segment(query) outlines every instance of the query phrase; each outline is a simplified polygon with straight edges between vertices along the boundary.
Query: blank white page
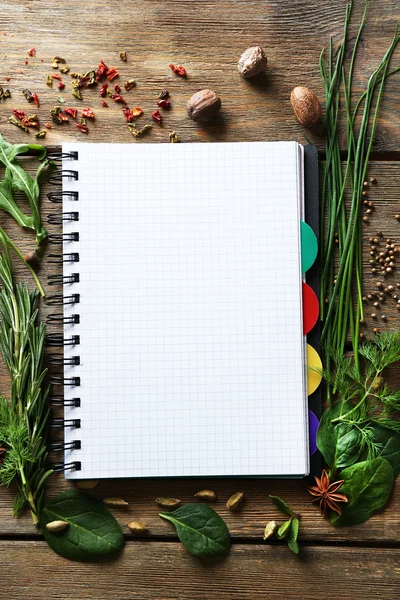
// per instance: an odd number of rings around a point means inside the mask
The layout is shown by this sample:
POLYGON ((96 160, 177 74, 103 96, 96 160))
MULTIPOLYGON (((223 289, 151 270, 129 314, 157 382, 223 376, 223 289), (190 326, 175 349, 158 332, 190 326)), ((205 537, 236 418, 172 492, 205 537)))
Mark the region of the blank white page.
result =
POLYGON ((64 243, 64 252, 79 252, 79 263, 65 263, 64 274, 79 273, 80 282, 63 286, 65 295, 80 294, 79 304, 65 306, 65 315, 80 314, 80 324, 65 325, 65 335, 79 334, 80 345, 65 347, 65 357, 80 355, 80 366, 65 367, 65 377, 80 376, 80 387, 65 387, 65 398, 80 397, 80 408, 65 408, 65 419, 81 419, 81 429, 67 427, 65 441, 81 440, 81 449, 66 451, 65 461, 81 461, 82 470, 69 473, 70 478, 189 476, 303 475, 308 473, 308 449, 304 347, 302 320, 299 222, 301 209, 300 148, 296 143, 259 143, 183 144, 63 144, 63 152, 78 151, 78 160, 64 159, 62 168, 77 170, 79 180, 64 180, 64 190, 79 191, 79 200, 64 199, 64 212, 79 211, 79 222, 65 222, 64 232, 79 232, 80 242, 64 243))

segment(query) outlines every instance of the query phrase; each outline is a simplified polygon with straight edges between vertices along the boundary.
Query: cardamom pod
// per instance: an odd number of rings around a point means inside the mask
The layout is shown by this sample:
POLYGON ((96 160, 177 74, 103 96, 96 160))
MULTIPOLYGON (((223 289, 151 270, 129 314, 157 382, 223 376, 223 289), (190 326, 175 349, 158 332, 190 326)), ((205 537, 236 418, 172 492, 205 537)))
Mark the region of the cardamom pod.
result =
POLYGON ((53 521, 46 524, 46 528, 50 531, 54 532, 58 532, 62 531, 68 527, 69 523, 65 521, 59 520, 55 520, 57 521, 53 521))
POLYGON ((77 488, 87 490, 93 489, 98 485, 99 481, 100 480, 83 480, 81 481, 76 481, 75 484, 77 488))
POLYGON ((155 501, 157 504, 163 508, 177 508, 183 502, 180 500, 175 498, 165 497, 157 497, 155 501))
POLYGON ((128 502, 118 497, 108 497, 103 499, 103 503, 107 506, 114 507, 124 507, 128 506, 128 502))
POLYGON ((264 530, 264 534, 263 539, 266 540, 274 536, 278 528, 278 524, 274 521, 270 521, 266 526, 264 530))
POLYGON ((215 491, 207 489, 203 489, 194 494, 195 497, 201 500, 212 501, 216 501, 217 499, 217 495, 215 491))
POLYGON ((144 534, 148 532, 148 528, 146 525, 139 521, 132 521, 127 524, 127 526, 132 533, 139 534, 144 534))
POLYGON ((244 492, 238 492, 234 494, 227 500, 226 506, 229 510, 233 510, 237 509, 244 499, 244 492))

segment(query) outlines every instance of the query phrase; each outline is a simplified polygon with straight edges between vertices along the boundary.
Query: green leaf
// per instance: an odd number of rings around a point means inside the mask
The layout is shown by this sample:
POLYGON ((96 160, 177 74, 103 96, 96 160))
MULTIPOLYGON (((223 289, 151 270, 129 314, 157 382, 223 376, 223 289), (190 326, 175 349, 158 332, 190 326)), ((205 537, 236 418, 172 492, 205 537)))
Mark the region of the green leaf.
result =
POLYGON ((270 497, 273 503, 278 509, 279 510, 285 514, 292 516, 295 514, 294 512, 283 500, 276 496, 271 495, 268 497, 270 497))
POLYGON ((176 528, 177 533, 180 540, 187 550, 192 554, 201 558, 209 558, 228 553, 230 546, 230 538, 229 531, 226 524, 220 516, 210 507, 204 504, 190 504, 180 507, 172 512, 167 513, 163 512, 159 513, 160 517, 172 522, 176 528))
POLYGON ((276 534, 277 539, 286 539, 288 536, 290 531, 292 520, 293 519, 288 519, 290 520, 285 521, 279 528, 276 534))
POLYGON ((360 456, 362 440, 362 435, 359 429, 347 423, 340 423, 336 425, 334 433, 336 434, 336 468, 342 468, 350 466, 356 462, 360 456))
POLYGON ((124 537, 120 526, 113 516, 101 502, 75 490, 69 490, 60 494, 48 502, 42 511, 40 521, 44 538, 52 549, 58 554, 73 561, 88 562, 95 561, 118 552, 124 547, 124 537), (68 521, 69 525, 66 529, 59 533, 51 532, 46 528, 46 524, 56 520, 68 521))
POLYGON ((362 523, 370 518, 375 512, 383 507, 388 499, 392 488, 394 477, 392 467, 386 459, 379 457, 370 461, 364 461, 351 466, 343 470, 340 474, 340 478, 345 480, 339 492, 343 494, 348 498, 348 503, 342 505, 342 515, 334 513, 331 518, 332 524, 336 526, 345 525, 353 525, 362 523))
MULTIPOLYGON (((400 472, 400 433, 380 425, 376 423, 372 423, 371 426, 373 430, 373 442, 382 446, 381 450, 379 452, 379 456, 387 460, 391 465, 396 478, 400 472)), ((365 452, 362 458, 367 459, 366 452, 365 452)))
POLYGON ((332 423, 331 421, 336 418, 352 409, 354 405, 348 401, 343 403, 339 402, 333 405, 324 412, 321 418, 317 433, 317 445, 327 464, 331 468, 336 464, 339 459, 342 467, 348 466, 357 460, 358 457, 355 443, 355 437, 349 436, 341 443, 341 438, 346 436, 350 431, 342 426, 345 424, 332 423))
POLYGON ((298 518, 294 517, 291 521, 291 526, 289 531, 288 540, 287 539, 288 546, 292 551, 293 552, 297 554, 299 553, 299 547, 297 541, 299 530, 299 525, 300 523, 298 518))

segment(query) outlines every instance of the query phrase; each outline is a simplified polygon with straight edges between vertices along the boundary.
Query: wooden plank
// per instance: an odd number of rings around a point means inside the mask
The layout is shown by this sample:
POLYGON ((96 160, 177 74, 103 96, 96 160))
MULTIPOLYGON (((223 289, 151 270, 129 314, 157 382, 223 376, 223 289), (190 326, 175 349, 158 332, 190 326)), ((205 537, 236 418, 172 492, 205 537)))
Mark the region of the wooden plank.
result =
POLYGON ((85 564, 73 563, 56 555, 42 542, 1 541, 0 546, 0 558, 2 566, 2 585, 0 589, 0 600, 43 600, 87 599, 122 600, 129 598, 168 600, 225 600, 229 598, 244 600, 282 600, 319 600, 324 597, 339 600, 394 600, 398 597, 400 551, 396 549, 321 547, 303 547, 299 556, 292 555, 286 547, 262 545, 247 546, 240 544, 233 546, 228 557, 218 564, 204 564, 188 554, 180 544, 136 541, 128 543, 120 558, 101 564, 85 564))
MULTIPOLYGON (((241 538, 261 539, 264 526, 271 518, 279 520, 280 516, 269 501, 268 494, 278 494, 302 514, 301 540, 321 541, 396 542, 400 537, 400 497, 398 484, 388 506, 382 513, 375 516, 367 523, 359 527, 335 529, 319 516, 317 508, 310 503, 311 498, 305 489, 310 481, 250 480, 223 479, 209 480, 136 480, 102 482, 93 493, 100 498, 111 495, 121 496, 131 503, 128 511, 115 513, 123 526, 132 518, 139 518, 149 524, 151 535, 163 535, 174 537, 174 531, 160 518, 154 500, 158 495, 175 496, 186 502, 194 501, 193 494, 201 488, 210 487, 218 492, 219 500, 214 506, 226 519, 233 537, 241 538), (230 494, 241 489, 246 492, 246 502, 242 510, 231 514, 225 508, 225 503, 230 494)), ((364 285, 365 291, 374 289, 376 278, 372 276, 368 265, 369 249, 368 238, 380 230, 400 244, 400 225, 393 216, 399 211, 398 192, 400 188, 400 171, 397 164, 382 162, 371 163, 370 174, 377 178, 377 184, 371 187, 369 193, 376 206, 369 226, 364 226, 365 246, 364 250, 366 267, 364 285)), ((35 533, 28 514, 16 520, 11 517, 11 492, 0 488, 0 535, 31 535, 35 533)), ((33 247, 33 236, 28 233, 23 233, 5 216, 4 220, 8 233, 27 251, 33 247)), ((386 301, 385 309, 388 319, 382 327, 399 327, 400 313, 396 308, 396 303, 393 299, 386 301)), ((58 268, 44 260, 40 275, 47 292, 54 293, 47 284, 47 275, 51 272, 57 272, 58 268)), ((53 476, 49 492, 49 497, 68 487, 61 476, 53 476)), ((58 209, 45 199, 50 186, 43 186, 43 213, 45 222, 48 214, 58 209)), ((2 359, 0 365, 0 389, 4 394, 8 389, 8 377, 2 359)), ((29 280, 26 270, 17 261, 16 268, 20 279, 29 280)), ((400 382, 400 370, 393 369, 391 381, 398 386, 400 382)), ((370 336, 375 322, 367 317, 366 331, 370 336)), ((42 317, 52 310, 42 302, 42 317)), ((399 275, 395 274, 389 279, 395 283, 400 281, 399 275)), ((58 227, 51 225, 48 230, 55 232, 58 227)), ((49 247, 48 252, 58 252, 57 248, 49 247)))
MULTIPOLYGON (((68 4, 57 3, 57 11, 52 0, 28 3, 24 0, 5 0, 2 5, 2 30, 7 34, 1 36, 1 83, 5 84, 4 77, 12 77, 8 85, 14 97, 0 105, 0 123, 2 131, 10 140, 26 141, 28 135, 7 122, 11 107, 27 110, 28 106, 20 92, 26 87, 38 93, 41 103, 38 113, 42 124, 50 120, 49 111, 58 101, 59 89, 46 87, 46 75, 53 72, 50 65, 53 56, 62 55, 74 71, 85 71, 97 66, 101 58, 120 69, 122 83, 128 76, 137 79, 137 87, 126 95, 128 102, 143 107, 145 115, 139 122, 148 122, 161 89, 168 88, 171 93, 173 109, 164 115, 163 127, 155 126, 143 142, 168 141, 168 133, 175 129, 184 141, 284 140, 292 138, 304 143, 306 135, 323 148, 323 125, 311 132, 306 130, 295 121, 289 101, 291 89, 297 85, 308 85, 324 100, 318 65, 321 48, 328 46, 330 34, 337 44, 341 38, 346 0, 333 3, 314 0, 293 2, 246 0, 203 0, 199 3, 180 0, 122 0, 117 3, 94 0, 75 4, 72 11, 68 4), (186 102, 196 89, 209 87, 221 95, 223 108, 222 117, 206 127, 198 127, 186 117, 186 102), (252 81, 242 80, 237 71, 237 60, 244 50, 255 42, 265 48, 269 61, 267 74, 252 81), (172 62, 186 66, 189 76, 185 81, 171 73, 168 65, 172 62), (128 53, 128 63, 121 63, 118 53, 121 49, 128 53), (37 47, 37 58, 27 57, 27 48, 37 47)), ((391 41, 398 17, 391 2, 376 0, 370 7, 367 28, 362 38, 353 93, 359 94, 391 41)), ((67 86, 62 94, 68 106, 93 106, 97 116, 95 123, 90 125, 89 141, 133 142, 119 107, 110 100, 110 108, 101 108, 98 90, 85 91, 83 103, 70 95, 70 74, 64 77, 67 86)), ((374 148, 380 151, 398 151, 400 76, 396 74, 387 85, 374 148)), ((86 139, 72 124, 53 127, 46 137, 49 142, 58 143, 64 140, 86 139)), ((350 36, 353 40, 364 4, 360 1, 354 9, 355 17, 350 36)))

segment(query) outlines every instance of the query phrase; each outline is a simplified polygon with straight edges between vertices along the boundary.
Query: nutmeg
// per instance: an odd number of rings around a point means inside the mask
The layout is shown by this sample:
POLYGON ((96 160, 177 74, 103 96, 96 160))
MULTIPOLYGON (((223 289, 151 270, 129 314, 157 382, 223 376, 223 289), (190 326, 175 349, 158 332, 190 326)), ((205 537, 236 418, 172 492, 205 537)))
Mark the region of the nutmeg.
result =
POLYGON ((306 127, 311 127, 317 123, 321 116, 322 109, 318 98, 313 91, 306 87, 298 86, 292 90, 290 99, 293 110, 299 122, 306 127))
POLYGON ((247 49, 242 55, 239 60, 238 65, 238 70, 244 78, 251 78, 257 75, 265 69, 267 65, 267 58, 263 50, 260 46, 255 46, 247 49))
POLYGON ((191 119, 197 122, 205 122, 210 120, 217 115, 221 107, 221 100, 211 89, 203 89, 194 94, 188 102, 187 107, 188 114, 191 119))

